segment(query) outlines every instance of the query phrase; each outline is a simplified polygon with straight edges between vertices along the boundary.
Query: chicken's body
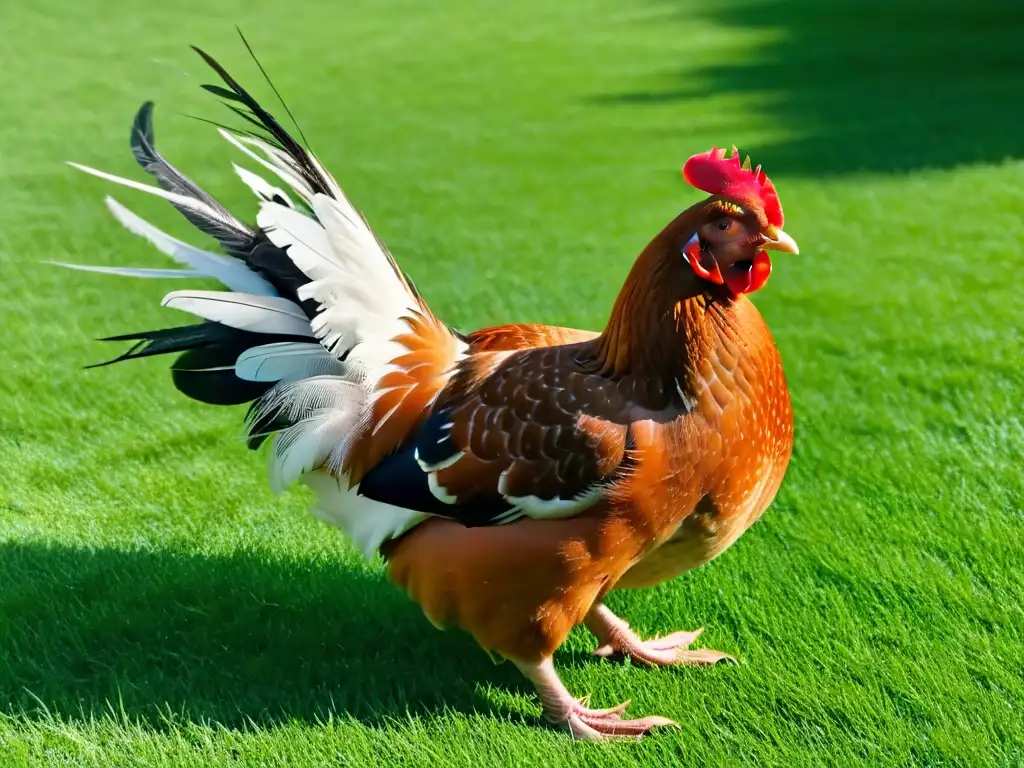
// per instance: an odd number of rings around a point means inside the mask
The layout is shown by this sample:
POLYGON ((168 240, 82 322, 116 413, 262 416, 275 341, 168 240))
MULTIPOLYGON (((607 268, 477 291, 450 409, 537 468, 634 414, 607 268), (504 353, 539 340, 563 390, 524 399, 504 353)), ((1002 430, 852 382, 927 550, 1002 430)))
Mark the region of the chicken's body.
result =
MULTIPOLYGON (((470 631, 482 646, 514 660, 538 660, 549 657, 570 631, 612 589, 654 586, 699 566, 721 553, 761 516, 777 492, 789 460, 792 444, 792 414, 778 353, 758 312, 747 299, 717 305, 700 296, 684 301, 687 333, 699 326, 705 332, 689 338, 683 333, 676 348, 680 364, 690 372, 682 394, 693 408, 633 425, 635 468, 608 490, 606 503, 563 521, 521 521, 508 528, 464 527, 447 519, 429 519, 386 549, 391 578, 410 593, 436 625, 456 624, 470 631), (760 339, 755 346, 744 339, 760 339)), ((530 348, 577 338, 592 344, 599 334, 539 326, 510 326, 470 334, 470 352, 481 350, 530 348)))
MULTIPOLYGON (((600 602, 611 589, 652 586, 703 564, 726 549, 765 511, 779 489, 792 449, 792 413, 778 352, 760 315, 744 294, 762 286, 771 268, 762 247, 796 251, 782 229, 781 207, 767 178, 715 153, 693 157, 687 167, 687 179, 714 196, 679 215, 641 252, 601 333, 536 325, 508 325, 458 335, 437 319, 324 170, 212 60, 206 57, 273 141, 228 137, 288 184, 300 201, 240 170, 262 201, 257 230, 240 222, 166 163, 153 148, 149 105, 140 111, 132 136, 137 159, 161 183, 159 193, 220 243, 237 263, 176 242, 111 201, 116 217, 176 258, 220 280, 235 293, 174 292, 164 302, 206 318, 202 325, 131 335, 139 344, 120 359, 181 350, 174 383, 193 398, 220 403, 253 401, 250 444, 275 436, 271 480, 279 488, 301 479, 318 495, 317 514, 346 531, 367 556, 384 555, 390 578, 418 602, 434 625, 464 627, 485 649, 513 661, 537 687, 548 718, 583 738, 641 734, 666 719, 623 720, 621 710, 589 710, 569 695, 555 673, 550 658, 574 626, 585 622, 599 638, 601 656, 618 651, 653 664, 714 663, 726 654, 687 649, 697 634, 682 632, 656 641, 642 642, 600 602)), ((138 276, 157 276, 145 270, 120 270, 138 276)))

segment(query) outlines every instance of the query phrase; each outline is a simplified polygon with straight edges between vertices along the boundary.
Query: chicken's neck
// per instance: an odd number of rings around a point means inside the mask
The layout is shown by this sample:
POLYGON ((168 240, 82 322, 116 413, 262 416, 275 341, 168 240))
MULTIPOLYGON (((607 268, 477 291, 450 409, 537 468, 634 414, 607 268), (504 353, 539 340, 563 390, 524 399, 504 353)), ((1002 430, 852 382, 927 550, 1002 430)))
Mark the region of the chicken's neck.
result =
POLYGON ((711 351, 718 336, 716 326, 726 322, 733 302, 725 291, 700 279, 681 261, 682 257, 666 253, 661 248, 649 247, 637 260, 616 301, 606 328, 596 342, 596 353, 603 374, 610 376, 634 376, 650 380, 661 380, 675 387, 677 382, 690 381, 689 375, 711 351))

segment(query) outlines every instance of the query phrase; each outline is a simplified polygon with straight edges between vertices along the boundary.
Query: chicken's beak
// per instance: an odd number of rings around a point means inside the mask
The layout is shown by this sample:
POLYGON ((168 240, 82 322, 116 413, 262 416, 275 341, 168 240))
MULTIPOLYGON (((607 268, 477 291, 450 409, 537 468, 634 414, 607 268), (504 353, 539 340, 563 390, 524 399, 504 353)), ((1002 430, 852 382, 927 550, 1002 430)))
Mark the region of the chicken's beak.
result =
POLYGON ((781 229, 773 226, 768 226, 763 230, 763 234, 767 239, 762 246, 764 249, 790 253, 795 254, 799 254, 799 248, 795 240, 789 235, 781 229))

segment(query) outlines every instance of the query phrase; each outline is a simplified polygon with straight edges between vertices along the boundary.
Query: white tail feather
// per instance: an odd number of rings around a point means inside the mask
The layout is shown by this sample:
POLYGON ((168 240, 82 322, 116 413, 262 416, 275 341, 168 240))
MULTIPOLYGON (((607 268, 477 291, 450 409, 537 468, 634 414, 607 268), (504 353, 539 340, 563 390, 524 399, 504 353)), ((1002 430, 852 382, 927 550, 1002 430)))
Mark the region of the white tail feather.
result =
POLYGON ((316 219, 275 203, 263 203, 257 222, 274 244, 286 249, 292 260, 312 281, 299 289, 299 298, 316 300, 323 309, 311 322, 314 335, 336 356, 352 350, 351 361, 361 364, 373 382, 382 374, 383 368, 403 350, 390 340, 409 328, 402 318, 410 316, 418 305, 371 231, 350 205, 318 194, 311 201, 316 219))
POLYGON ((225 218, 224 214, 212 208, 196 198, 168 191, 161 188, 138 182, 73 162, 67 162, 70 166, 94 176, 165 199, 175 205, 202 215, 219 222, 230 229, 236 229, 242 226, 237 220, 225 218))
POLYGON ((277 386, 257 406, 250 418, 251 423, 277 413, 296 423, 275 435, 273 454, 269 472, 271 487, 278 493, 308 472, 325 465, 335 469, 340 466, 366 415, 366 390, 358 383, 341 376, 320 376, 277 386))
POLYGON ((345 366, 319 343, 287 342, 279 342, 260 346, 248 349, 240 355, 235 364, 235 372, 238 377, 249 381, 266 382, 286 380, 291 381, 301 380, 323 375, 342 375, 345 371, 345 366))
POLYGON ((220 129, 221 135, 227 140, 252 159, 275 174, 299 195, 306 203, 313 197, 313 192, 299 174, 296 173, 290 163, 283 165, 278 162, 272 162, 276 159, 272 152, 272 148, 256 138, 236 135, 224 129, 220 129), (262 157, 251 150, 250 146, 259 148, 269 160, 262 157))
POLYGON ((117 267, 108 267, 92 265, 84 265, 61 262, 42 262, 52 265, 75 270, 122 276, 153 279, 160 278, 167 278, 172 279, 205 277, 202 273, 194 270, 180 269, 164 269, 117 267))
POLYGON ((316 220, 300 212, 277 203, 269 202, 262 204, 256 222, 274 245, 288 249, 288 255, 298 268, 312 280, 321 280, 336 274, 345 268, 344 263, 337 258, 332 250, 324 227, 316 220))
POLYGON ((276 435, 273 445, 274 453, 269 472, 269 480, 273 492, 279 493, 297 481, 301 476, 318 468, 331 465, 332 454, 343 458, 354 438, 354 433, 360 418, 360 413, 324 410, 287 428, 276 435))
POLYGON ((253 191, 256 196, 265 201, 272 201, 276 198, 285 201, 288 207, 295 208, 285 191, 268 183, 261 177, 234 163, 233 167, 240 179, 253 191))
POLYGON ((351 349, 370 371, 377 371, 402 351, 389 340, 408 329, 404 319, 412 314, 419 306, 371 231, 350 205, 317 194, 312 201, 313 208, 325 231, 338 268, 332 273, 300 288, 300 297, 316 299, 322 306, 322 311, 312 322, 314 333, 326 347, 336 352, 351 349))
POLYGON ((252 422, 274 413, 279 413, 289 420, 300 420, 308 417, 320 410, 334 408, 351 402, 354 396, 350 390, 352 386, 357 386, 359 382, 349 375, 343 376, 320 376, 293 382, 283 382, 269 391, 259 402, 250 418, 252 422))
POLYGON ((190 266, 203 275, 216 279, 231 290, 255 295, 276 296, 277 292, 271 284, 238 260, 197 248, 172 237, 135 214, 109 195, 105 201, 113 216, 132 233, 144 238, 177 262, 190 266))
MULTIPOLYGON (((282 168, 287 169, 292 173, 301 176, 302 172, 297 162, 287 151, 269 144, 253 136, 245 142, 262 150, 272 162, 282 168)), ((306 161, 313 167, 319 177, 326 185, 328 193, 333 197, 344 199, 345 195, 335 180, 323 167, 312 154, 307 152, 305 156, 306 161)))
POLYGON ((347 266, 350 273, 357 274, 361 272, 367 276, 371 274, 382 281, 382 288, 394 290, 397 285, 402 294, 402 303, 406 303, 410 297, 394 271, 392 264, 376 237, 359 214, 346 199, 336 200, 323 195, 316 195, 311 202, 318 219, 327 232, 329 241, 337 257, 347 266))
POLYGON ((183 310, 212 321, 221 323, 237 329, 264 333, 303 336, 313 336, 308 320, 300 307, 293 302, 280 297, 269 297, 233 292, 203 291, 175 291, 166 295, 162 302, 162 306, 183 310))

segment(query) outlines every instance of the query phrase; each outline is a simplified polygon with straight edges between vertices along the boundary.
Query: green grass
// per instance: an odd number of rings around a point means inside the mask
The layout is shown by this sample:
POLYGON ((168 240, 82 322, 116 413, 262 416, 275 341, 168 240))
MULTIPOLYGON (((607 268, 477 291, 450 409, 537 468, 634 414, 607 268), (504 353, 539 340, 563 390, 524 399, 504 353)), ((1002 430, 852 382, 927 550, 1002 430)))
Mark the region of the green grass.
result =
MULTIPOLYGON (((810 1, 630 0, 417 3, 412 0, 276 3, 39 0, 5 9, 0 74, 0 329, 0 765, 848 765, 1024 765, 1024 481, 1022 477, 1024 179, 1023 16, 1014 0, 839 2, 831 16, 810 1), (652 671, 589 661, 587 633, 576 632, 556 659, 571 690, 604 706, 632 696, 634 714, 665 714, 683 725, 635 744, 584 746, 536 726, 539 708, 509 665, 495 666, 463 634, 438 632, 335 532, 309 517, 303 493, 274 498, 266 488, 263 461, 240 441, 242 409, 207 408, 175 394, 163 360, 81 371, 111 351, 92 338, 178 321, 157 303, 168 285, 57 271, 42 260, 162 266, 161 257, 106 216, 101 197, 111 189, 62 165, 68 158, 139 178, 127 147, 129 120, 142 99, 157 100, 157 139, 169 158, 242 213, 254 207, 228 165, 239 156, 208 127, 178 114, 223 115, 196 86, 208 78, 186 44, 202 44, 261 95, 269 95, 232 31, 241 23, 326 165, 333 170, 442 316, 461 328, 523 319, 598 328, 635 254, 671 216, 697 198, 677 174, 689 154, 735 141, 775 178, 803 256, 776 259, 776 273, 756 301, 772 328, 786 364, 798 423, 794 460, 778 499, 763 521, 713 564, 656 590, 614 596, 610 603, 646 634, 706 625, 705 643, 742 657, 735 669, 652 671)), ((165 204, 120 190, 118 198, 182 236, 189 229, 165 204)))

